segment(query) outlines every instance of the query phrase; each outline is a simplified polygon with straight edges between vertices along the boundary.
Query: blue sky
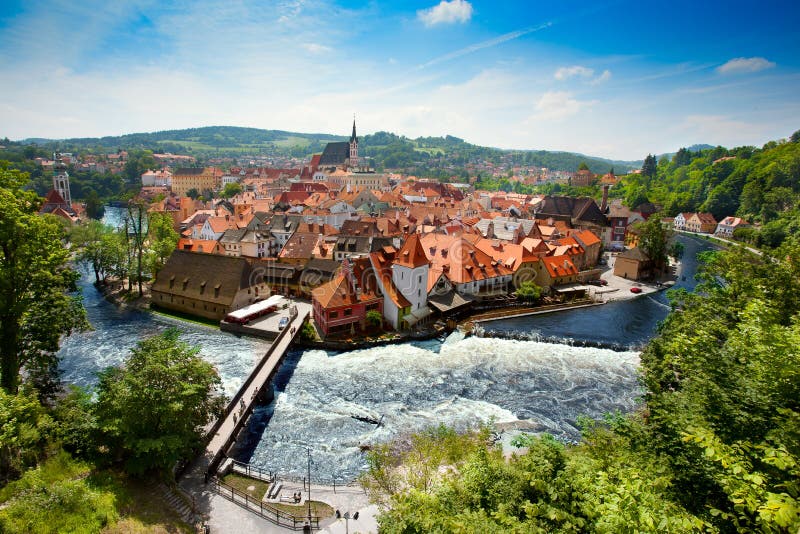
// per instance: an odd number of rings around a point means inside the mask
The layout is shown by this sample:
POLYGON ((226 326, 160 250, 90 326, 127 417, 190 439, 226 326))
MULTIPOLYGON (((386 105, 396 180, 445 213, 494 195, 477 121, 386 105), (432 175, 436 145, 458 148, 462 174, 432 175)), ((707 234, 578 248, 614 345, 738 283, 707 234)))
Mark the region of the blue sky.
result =
POLYGON ((0 138, 97 136, 209 125, 232 125, 311 132, 347 134, 355 112, 361 134, 385 130, 409 136, 452 134, 478 144, 507 148, 564 150, 631 160, 697 143, 746 145, 787 137, 800 126, 800 6, 797 2, 656 2, 494 1, 464 0, 373 2, 312 0, 204 2, 57 0, 4 1, 0 6, 0 138))

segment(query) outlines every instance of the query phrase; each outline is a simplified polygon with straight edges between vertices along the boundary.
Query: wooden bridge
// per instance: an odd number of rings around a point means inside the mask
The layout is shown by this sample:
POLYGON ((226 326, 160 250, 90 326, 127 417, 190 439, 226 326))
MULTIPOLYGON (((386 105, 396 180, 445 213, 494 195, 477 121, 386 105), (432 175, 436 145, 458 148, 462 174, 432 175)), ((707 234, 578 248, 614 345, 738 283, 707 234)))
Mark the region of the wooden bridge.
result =
POLYGON ((309 316, 310 311, 296 314, 284 329, 278 335, 264 355, 255 366, 245 381, 226 407, 224 414, 207 431, 208 442, 204 454, 189 468, 193 472, 207 473, 207 477, 213 475, 235 441, 237 435, 245 424, 258 400, 272 397, 272 379, 289 347, 301 330, 302 325, 309 316))

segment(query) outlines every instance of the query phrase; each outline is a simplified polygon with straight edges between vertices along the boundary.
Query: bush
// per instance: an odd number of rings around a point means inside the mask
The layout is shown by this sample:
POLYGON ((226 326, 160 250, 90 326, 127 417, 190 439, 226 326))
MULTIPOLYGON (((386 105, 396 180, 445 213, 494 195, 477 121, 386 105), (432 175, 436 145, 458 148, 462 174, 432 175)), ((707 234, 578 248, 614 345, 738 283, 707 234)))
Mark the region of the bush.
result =
POLYGON ((515 295, 518 299, 526 301, 537 301, 541 296, 541 288, 531 281, 525 281, 520 284, 519 288, 515 291, 515 295))

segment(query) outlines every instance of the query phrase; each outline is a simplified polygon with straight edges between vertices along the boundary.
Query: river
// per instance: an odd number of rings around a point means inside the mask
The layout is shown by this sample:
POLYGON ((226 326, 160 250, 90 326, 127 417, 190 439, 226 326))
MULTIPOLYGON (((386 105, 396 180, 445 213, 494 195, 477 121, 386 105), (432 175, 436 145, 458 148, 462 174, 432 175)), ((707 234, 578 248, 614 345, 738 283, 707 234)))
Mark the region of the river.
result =
MULTIPOLYGON (((662 293, 591 308, 492 322, 490 331, 523 339, 476 338, 453 333, 447 339, 401 344, 341 353, 314 350, 289 352, 279 370, 274 384, 275 402, 258 408, 240 444, 239 459, 284 474, 304 476, 306 467, 306 446, 312 449, 315 479, 351 480, 366 467, 362 446, 388 441, 395 437, 441 423, 463 428, 488 420, 537 431, 546 431, 566 440, 579 439, 576 420, 581 415, 597 417, 614 410, 629 411, 635 409, 641 392, 637 380, 640 347, 654 334, 656 326, 668 313, 666 296, 662 293), (383 420, 380 427, 355 419, 353 415, 383 420)), ((178 325, 185 341, 201 347, 201 355, 218 368, 228 395, 234 392, 267 346, 261 341, 229 335, 219 330, 154 314, 118 308, 101 298, 86 275, 81 281, 85 305, 94 330, 67 337, 60 352, 65 381, 86 386, 95 384, 97 370, 120 363, 140 338, 178 325)), ((694 238, 681 238, 686 247, 681 285, 692 289, 696 254, 710 246, 694 238)))

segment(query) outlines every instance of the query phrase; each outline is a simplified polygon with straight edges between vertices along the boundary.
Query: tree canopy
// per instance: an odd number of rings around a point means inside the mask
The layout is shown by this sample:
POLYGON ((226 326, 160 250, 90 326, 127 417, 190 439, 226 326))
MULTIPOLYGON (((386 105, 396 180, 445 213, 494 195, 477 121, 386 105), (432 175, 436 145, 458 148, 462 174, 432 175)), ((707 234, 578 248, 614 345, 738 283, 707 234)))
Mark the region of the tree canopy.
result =
POLYGON ((794 236, 772 255, 757 257, 739 249, 704 254, 698 292, 675 291, 671 296, 673 310, 640 358, 645 405, 630 415, 610 414, 600 421, 581 419, 582 439, 577 445, 565 445, 548 436, 520 436, 512 442, 518 449, 509 459, 503 456, 489 428, 461 434, 442 427, 372 449, 363 483, 373 500, 386 506, 378 521, 382 532, 797 532, 800 524, 800 310, 800 244, 794 236))
POLYGON ((28 181, 27 175, 0 163, 0 385, 8 393, 16 393, 22 369, 45 389, 51 388, 57 366, 56 354, 61 336, 86 325, 85 315, 80 298, 67 293, 74 290, 78 275, 66 265, 70 255, 63 242, 66 236, 64 228, 53 216, 39 216, 37 212, 42 200, 36 193, 22 189, 28 181))
POLYGON ((203 428, 222 409, 221 381, 213 366, 198 356, 199 349, 191 347, 178 339, 179 331, 172 329, 160 334, 140 341, 126 360, 124 366, 110 368, 101 373, 97 393, 96 414, 102 442, 107 444, 113 460, 121 460, 130 474, 141 474, 152 471, 168 472, 179 460, 191 458, 200 448, 203 428))

